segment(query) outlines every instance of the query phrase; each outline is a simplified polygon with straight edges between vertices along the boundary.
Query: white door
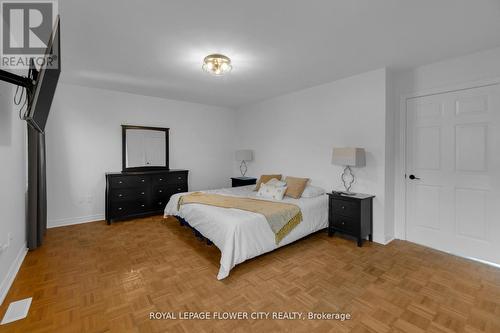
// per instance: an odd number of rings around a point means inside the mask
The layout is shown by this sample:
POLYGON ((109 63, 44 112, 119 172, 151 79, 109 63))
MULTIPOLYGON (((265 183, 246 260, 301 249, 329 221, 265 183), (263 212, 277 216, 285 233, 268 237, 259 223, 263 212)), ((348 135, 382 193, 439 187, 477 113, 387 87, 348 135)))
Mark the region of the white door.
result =
POLYGON ((500 85, 482 87, 410 99, 407 100, 407 136, 406 161, 407 203, 406 234, 407 240, 458 255, 500 264, 500 85))

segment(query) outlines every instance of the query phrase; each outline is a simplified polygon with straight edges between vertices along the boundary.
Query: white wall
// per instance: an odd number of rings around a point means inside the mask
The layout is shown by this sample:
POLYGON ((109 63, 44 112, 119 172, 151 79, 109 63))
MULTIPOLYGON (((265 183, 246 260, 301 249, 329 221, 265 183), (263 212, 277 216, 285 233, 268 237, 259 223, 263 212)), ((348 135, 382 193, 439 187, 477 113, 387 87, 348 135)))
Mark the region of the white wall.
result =
POLYGON ((233 170, 235 127, 235 112, 230 109, 98 89, 61 83, 58 87, 46 130, 47 141, 48 227, 104 219, 104 209, 105 173, 121 171, 121 124, 146 125, 170 128, 170 168, 175 169, 189 169, 189 190, 223 187, 229 186, 233 170))
POLYGON ((401 114, 404 110, 401 106, 401 97, 408 94, 425 93, 442 89, 452 88, 457 85, 478 82, 482 80, 486 80, 500 78, 500 48, 497 48, 488 50, 419 67, 410 70, 395 72, 393 76, 394 77, 393 96, 390 102, 392 108, 397 110, 394 120, 396 147, 395 152, 395 219, 396 223, 395 228, 395 234, 397 238, 405 239, 405 231, 402 221, 404 214, 403 208, 405 204, 401 195, 404 190, 404 178, 400 171, 403 167, 404 157, 400 153, 403 140, 400 130, 401 126, 401 114))
POLYGON ((14 92, 11 85, 0 83, 0 164, 1 168, 0 177, 0 244, 5 245, 8 241, 8 233, 12 234, 9 248, 0 253, 0 303, 2 303, 26 252, 26 222, 25 218, 26 202, 26 123, 18 118, 17 109, 13 105, 14 92))
POLYGON ((404 232, 401 228, 401 209, 404 205, 400 196, 403 184, 400 173, 402 158, 399 153, 401 139, 400 132, 400 95, 500 76, 500 48, 482 52, 404 71, 378 70, 282 96, 234 110, 227 109, 64 84, 59 86, 47 130, 49 226, 54 226, 104 218, 104 172, 121 170, 120 124, 125 123, 171 127, 171 167, 190 169, 190 189, 216 188, 229 185, 228 176, 239 174, 238 165, 233 159, 234 150, 248 148, 255 151, 255 161, 249 163, 249 175, 257 176, 263 173, 280 172, 289 175, 311 177, 313 182, 328 189, 341 189, 340 175, 341 168, 330 164, 332 146, 363 146, 368 151, 367 168, 354 170, 359 179, 352 190, 376 194, 375 207, 375 240, 384 243, 393 238, 395 228, 397 238, 403 238, 404 232))
MULTIPOLYGON (((386 214, 385 210, 386 192, 386 69, 381 69, 286 95, 238 109, 237 128, 239 148, 254 150, 254 161, 249 163, 248 175, 257 176, 267 173, 281 173, 285 175, 312 178, 312 183, 323 187, 328 190, 343 188, 340 179, 342 167, 331 165, 332 148, 346 146, 365 147, 367 154, 367 167, 353 170, 357 178, 352 191, 370 193, 377 195, 374 201, 374 240, 383 244, 393 237, 392 230, 385 230, 386 214)), ((236 167, 234 173, 239 174, 236 167)))

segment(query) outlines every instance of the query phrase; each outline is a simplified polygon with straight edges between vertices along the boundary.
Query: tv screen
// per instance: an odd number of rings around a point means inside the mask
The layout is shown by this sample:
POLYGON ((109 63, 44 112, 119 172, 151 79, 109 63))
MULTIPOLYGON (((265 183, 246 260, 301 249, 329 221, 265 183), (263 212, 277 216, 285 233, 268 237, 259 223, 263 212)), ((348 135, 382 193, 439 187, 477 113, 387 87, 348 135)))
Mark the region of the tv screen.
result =
POLYGON ((33 91, 32 99, 29 104, 29 108, 26 119, 31 126, 38 131, 44 132, 46 123, 48 118, 53 99, 56 89, 61 70, 60 45, 60 23, 58 18, 47 47, 45 54, 45 60, 41 66, 37 76, 35 87, 33 91))

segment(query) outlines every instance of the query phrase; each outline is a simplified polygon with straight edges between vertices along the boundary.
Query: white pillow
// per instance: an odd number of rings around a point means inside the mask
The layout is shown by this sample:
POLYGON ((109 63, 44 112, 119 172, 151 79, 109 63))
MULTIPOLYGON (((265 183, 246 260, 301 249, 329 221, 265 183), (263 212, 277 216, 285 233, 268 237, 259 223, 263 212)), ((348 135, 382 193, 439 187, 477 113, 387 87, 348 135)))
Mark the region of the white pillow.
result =
POLYGON ((266 183, 266 184, 278 187, 283 187, 287 185, 287 183, 283 181, 281 181, 275 178, 273 178, 266 183))
POLYGON ((311 198, 319 196, 325 194, 325 190, 322 188, 310 185, 307 185, 303 192, 301 196, 303 198, 311 198))
POLYGON ((261 184, 259 190, 256 195, 258 197, 266 198, 267 199, 282 200, 285 194, 287 187, 280 186, 276 186, 265 184, 261 184))

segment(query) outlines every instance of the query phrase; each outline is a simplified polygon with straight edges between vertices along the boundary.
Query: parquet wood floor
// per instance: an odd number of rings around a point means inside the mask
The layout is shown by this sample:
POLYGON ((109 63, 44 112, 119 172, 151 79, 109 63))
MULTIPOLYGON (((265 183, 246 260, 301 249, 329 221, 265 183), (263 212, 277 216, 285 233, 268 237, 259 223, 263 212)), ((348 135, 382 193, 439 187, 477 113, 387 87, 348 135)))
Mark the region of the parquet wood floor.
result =
POLYGON ((337 237, 329 238, 323 231, 289 246, 237 266, 224 281, 216 281, 220 254, 217 248, 198 241, 190 231, 171 218, 163 225, 161 216, 108 225, 100 222, 50 229, 43 247, 28 254, 0 312, 2 317, 11 301, 32 296, 34 301, 26 319, 0 327, 0 332, 268 332, 281 331, 304 332, 500 332, 500 270, 403 241, 395 241, 385 246, 370 243, 359 249, 354 241, 337 237), (321 320, 207 320, 149 320, 150 311, 247 311, 350 312, 353 318, 347 321, 321 320))

